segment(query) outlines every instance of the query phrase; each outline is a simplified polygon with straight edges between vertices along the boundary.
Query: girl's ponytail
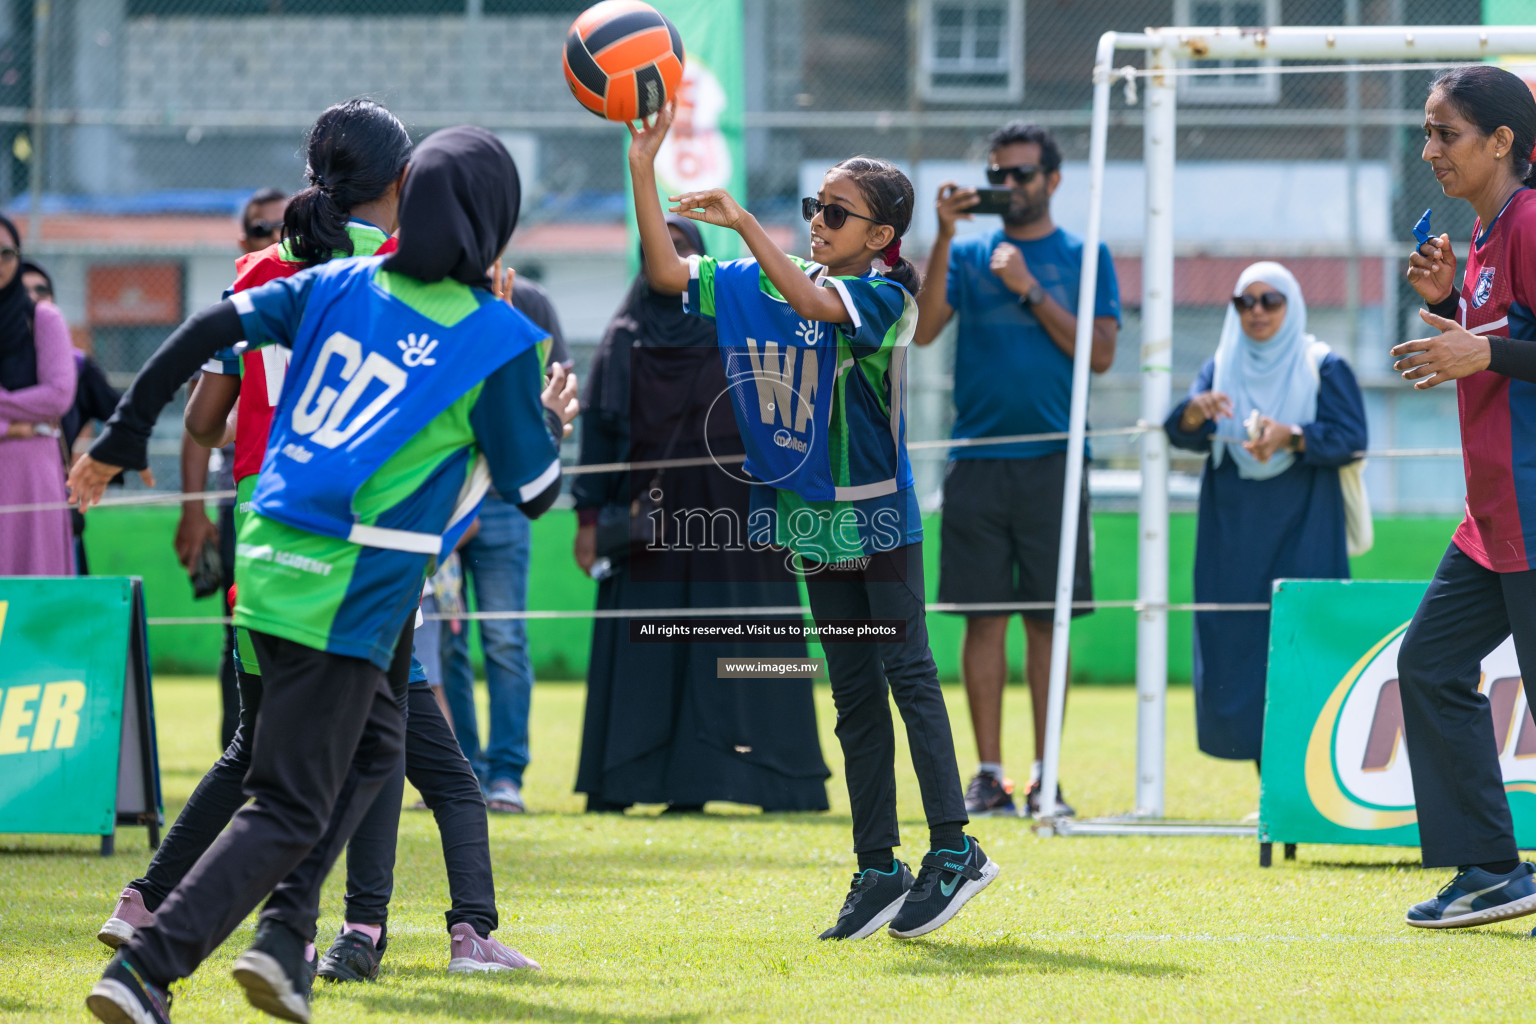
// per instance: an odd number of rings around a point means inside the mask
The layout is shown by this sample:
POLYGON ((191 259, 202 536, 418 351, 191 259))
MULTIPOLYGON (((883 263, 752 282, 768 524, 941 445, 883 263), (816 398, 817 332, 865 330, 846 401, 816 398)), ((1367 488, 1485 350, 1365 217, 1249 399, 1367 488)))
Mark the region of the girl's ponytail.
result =
POLYGON ((336 254, 351 255, 353 242, 345 229, 353 208, 381 197, 398 177, 411 156, 411 141, 403 125, 386 109, 369 99, 354 99, 330 107, 320 115, 310 133, 306 150, 306 175, 312 184, 289 200, 284 216, 284 238, 294 255, 309 264, 324 263, 336 254))
POLYGON ((319 183, 314 183, 290 198, 284 213, 283 235, 292 253, 305 263, 314 264, 328 261, 336 251, 351 255, 352 240, 345 229, 348 219, 347 212, 339 208, 319 183))
POLYGON ((881 255, 888 269, 884 274, 915 295, 920 286, 920 278, 914 264, 900 255, 901 240, 910 226, 916 194, 909 179, 893 164, 886 160, 865 156, 855 156, 839 163, 833 168, 845 172, 853 182, 870 208, 874 221, 894 228, 895 238, 881 255))

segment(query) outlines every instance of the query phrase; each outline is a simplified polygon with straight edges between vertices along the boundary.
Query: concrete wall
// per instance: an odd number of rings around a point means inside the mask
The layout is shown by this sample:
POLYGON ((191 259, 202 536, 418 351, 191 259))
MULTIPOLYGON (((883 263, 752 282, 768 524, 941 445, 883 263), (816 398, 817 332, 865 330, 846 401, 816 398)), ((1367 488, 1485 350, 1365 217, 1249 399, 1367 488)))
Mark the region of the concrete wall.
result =
POLYGON ((253 18, 140 18, 127 20, 123 72, 123 105, 130 109, 198 108, 221 110, 319 110, 341 99, 365 93, 412 109, 451 110, 482 108, 522 111, 569 110, 570 98, 559 64, 569 17, 530 15, 515 18, 485 17, 466 37, 466 18, 449 16, 371 18, 272 16, 253 18))

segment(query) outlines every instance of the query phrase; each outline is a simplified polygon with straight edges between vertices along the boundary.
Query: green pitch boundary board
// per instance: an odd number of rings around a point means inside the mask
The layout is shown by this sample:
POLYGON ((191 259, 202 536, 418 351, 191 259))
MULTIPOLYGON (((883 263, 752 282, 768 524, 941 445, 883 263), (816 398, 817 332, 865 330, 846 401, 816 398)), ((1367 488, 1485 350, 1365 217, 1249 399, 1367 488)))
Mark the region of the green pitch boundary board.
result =
POLYGON ((131 577, 0 577, 0 774, 0 832, 100 835, 102 855, 111 855, 118 825, 147 825, 151 849, 156 848, 163 819, 143 594, 140 579, 131 577))
MULTIPOLYGON (((1258 828, 1262 863, 1269 863, 1268 845, 1306 843, 1418 846, 1419 836, 1398 679, 1398 655, 1406 629, 1426 589, 1426 583, 1383 581, 1281 580, 1274 583, 1258 828)), ((1483 661, 1480 688, 1488 702, 1518 845, 1526 849, 1536 847, 1536 727, 1511 640, 1507 640, 1483 661)))

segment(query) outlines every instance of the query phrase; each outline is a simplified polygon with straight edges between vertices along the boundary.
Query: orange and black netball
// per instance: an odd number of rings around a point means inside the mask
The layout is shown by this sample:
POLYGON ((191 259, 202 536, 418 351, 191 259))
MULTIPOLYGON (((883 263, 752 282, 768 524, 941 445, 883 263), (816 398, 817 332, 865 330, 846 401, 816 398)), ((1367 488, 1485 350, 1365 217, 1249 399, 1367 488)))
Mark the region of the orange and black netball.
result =
POLYGON ((564 74, 574 97, 588 110, 611 121, 632 121, 654 115, 678 89, 684 68, 684 49, 676 27, 650 5, 639 0, 605 0, 584 11, 572 25, 567 36, 563 58, 564 74))

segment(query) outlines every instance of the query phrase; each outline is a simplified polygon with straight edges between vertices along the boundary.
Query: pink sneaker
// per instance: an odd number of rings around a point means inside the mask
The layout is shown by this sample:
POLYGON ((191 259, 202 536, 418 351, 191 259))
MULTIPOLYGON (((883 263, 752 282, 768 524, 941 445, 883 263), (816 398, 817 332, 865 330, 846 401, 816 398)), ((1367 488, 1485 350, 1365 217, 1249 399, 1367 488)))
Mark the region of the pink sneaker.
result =
POLYGON ((131 940, 137 929, 153 923, 155 915, 146 909, 141 893, 129 886, 123 890, 111 914, 98 931, 98 939, 108 946, 115 949, 131 940))
POLYGON ((469 923, 460 923, 452 927, 450 948, 451 958, 448 969, 450 973, 469 973, 502 971, 520 969, 540 969, 539 964, 515 950, 490 937, 479 937, 469 923))

